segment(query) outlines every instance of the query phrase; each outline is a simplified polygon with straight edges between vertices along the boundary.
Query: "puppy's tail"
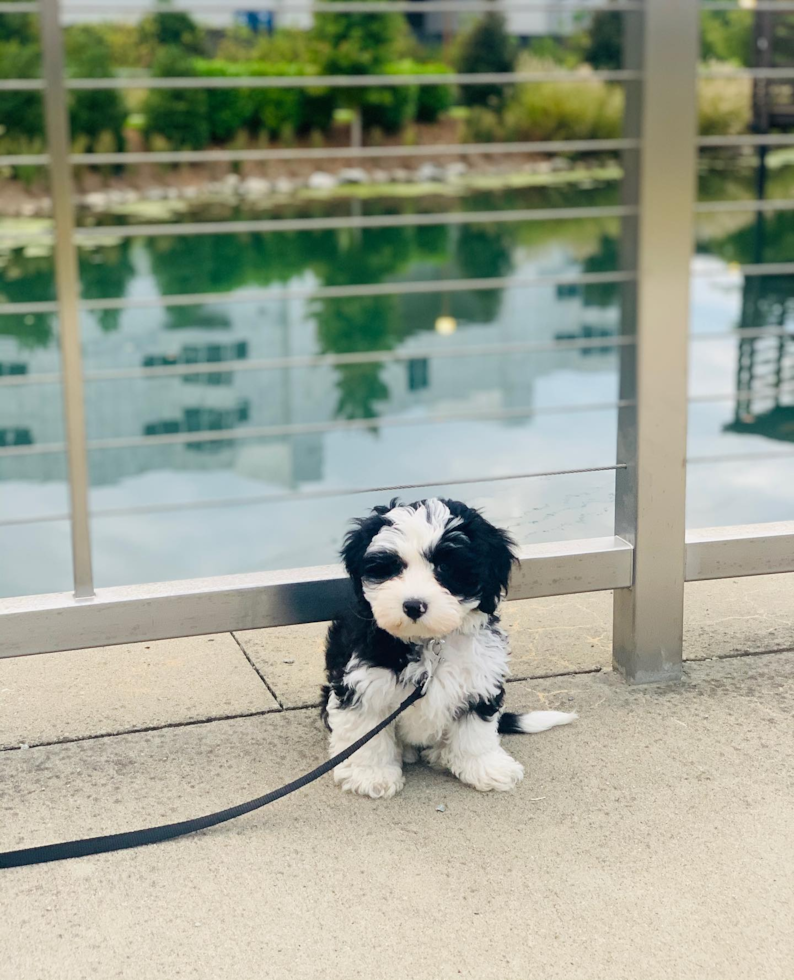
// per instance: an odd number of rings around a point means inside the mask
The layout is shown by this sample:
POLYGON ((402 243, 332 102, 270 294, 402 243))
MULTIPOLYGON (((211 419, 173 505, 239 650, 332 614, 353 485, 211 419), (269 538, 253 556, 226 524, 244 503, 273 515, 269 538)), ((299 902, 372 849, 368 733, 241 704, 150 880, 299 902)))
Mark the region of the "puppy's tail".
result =
POLYGON ((548 710, 541 710, 523 714, 506 712, 501 715, 498 725, 498 732, 504 734, 536 734, 557 726, 569 724, 577 718, 577 714, 548 710))

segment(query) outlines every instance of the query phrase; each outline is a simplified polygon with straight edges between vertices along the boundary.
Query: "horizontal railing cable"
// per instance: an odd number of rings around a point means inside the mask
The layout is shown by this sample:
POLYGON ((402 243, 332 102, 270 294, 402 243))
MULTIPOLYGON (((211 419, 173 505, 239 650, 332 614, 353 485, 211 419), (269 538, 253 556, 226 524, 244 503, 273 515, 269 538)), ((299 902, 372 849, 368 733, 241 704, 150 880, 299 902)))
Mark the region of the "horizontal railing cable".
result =
MULTIPOLYGON (((129 151, 70 154, 70 164, 84 166, 120 164, 125 165, 183 163, 300 161, 306 160, 323 162, 327 160, 398 159, 445 156, 504 155, 508 154, 623 151, 640 147, 640 140, 615 138, 608 139, 516 141, 497 143, 435 144, 367 146, 360 147, 340 146, 297 148, 183 150, 175 151, 129 151)), ((49 155, 43 154, 12 154, 0 155, 0 166, 45 165, 49 164, 49 155)))
MULTIPOLYGON (((634 402, 629 399, 620 401, 509 409, 483 410, 455 413, 441 413, 418 416, 394 416, 246 427, 228 429, 185 431, 144 436, 113 437, 89 440, 87 447, 90 451, 139 448, 157 446, 243 441, 253 439, 283 437, 344 431, 454 423, 469 421, 502 421, 540 416, 608 411, 633 406, 634 402)), ((765 398, 789 389, 786 384, 776 387, 690 397, 689 402, 734 401, 748 397, 765 398)), ((0 447, 0 458, 63 453, 66 445, 60 443, 0 447)))
POLYGON ((48 154, 42 153, 40 154, 0 154, 0 166, 4 167, 17 166, 43 166, 49 164, 50 159, 48 154))
MULTIPOLYGON (((254 0, 246 5, 246 11, 266 10, 280 15, 296 13, 332 14, 361 13, 366 14, 399 13, 484 13, 493 9, 491 0, 380 0, 373 2, 366 0, 334 0, 330 3, 319 0, 254 0)), ((524 0, 513 2, 504 0, 500 5, 500 12, 506 14, 517 12, 588 12, 605 9, 612 11, 640 11, 644 8, 641 0, 594 0, 588 3, 575 0, 560 0, 556 2, 524 0)), ((169 3, 168 12, 186 12, 198 17, 205 13, 217 14, 236 13, 238 9, 234 2, 212 1, 208 3, 169 3)), ((111 7, 114 13, 132 14, 158 12, 157 4, 131 0, 120 0, 111 7)), ((89 0, 77 0, 61 5, 65 13, 108 13, 108 6, 89 0)))
MULTIPOLYGON (((626 468, 626 464, 610 465, 460 479, 438 479, 429 481, 362 488, 335 488, 224 498, 216 498, 114 508, 98 508, 91 511, 91 518, 104 518, 151 515, 162 513, 261 505, 265 504, 369 494, 399 492, 407 490, 482 484, 614 471, 626 468)), ((794 459, 794 450, 689 456, 686 463, 695 465, 714 463, 794 459)), ((34 524, 69 520, 69 514, 65 512, 0 519, 0 527, 34 524)))
MULTIPOLYGON (((502 421, 548 415, 583 413, 614 410, 634 405, 632 400, 542 407, 524 407, 512 409, 482 409, 463 412, 430 414, 418 416, 394 416, 246 427, 221 430, 203 430, 141 436, 117 437, 89 440, 87 449, 94 450, 131 449, 144 447, 233 441, 346 431, 365 430, 465 422, 502 421)), ((0 458, 63 453, 66 447, 63 443, 0 447, 0 458)))
POLYGON ((698 202, 695 208, 696 213, 701 214, 732 212, 766 212, 789 211, 794 210, 794 198, 790 199, 773 199, 725 200, 698 202))
POLYGON ((698 75, 699 79, 744 79, 767 80, 789 80, 794 79, 794 67, 704 67, 699 70, 698 75))
MULTIPOLYGON (((359 284, 340 286, 271 288, 258 290, 240 290, 233 292, 211 292, 82 300, 81 307, 88 311, 113 310, 217 304, 230 304, 307 299, 332 299, 445 292, 460 292, 553 285, 585 285, 629 282, 637 279, 634 270, 600 273, 542 275, 527 277, 496 277, 359 284)), ((732 278, 738 275, 753 277, 794 275, 794 262, 732 264, 719 267, 694 269, 693 278, 732 278)), ((0 303, 0 316, 57 313, 57 303, 53 301, 34 301, 25 303, 0 303)))
POLYGON ((789 458, 794 459, 794 450, 784 450, 776 451, 754 452, 691 456, 687 458, 687 464, 702 464, 732 462, 740 462, 785 459, 789 458))
POLYGON ((766 12, 785 13, 794 11, 794 3, 789 0, 701 0, 701 12, 739 12, 743 13, 766 12))
MULTIPOLYGON (((411 281, 394 281, 336 286, 302 287, 278 287, 255 290, 128 297, 83 300, 80 307, 87 311, 111 310, 263 302, 278 302, 295 299, 318 300, 383 296, 486 291, 509 288, 528 288, 547 285, 564 285, 579 286, 630 282, 636 278, 636 272, 627 270, 615 272, 543 274, 532 276, 517 276, 411 281)), ((38 302, 0 304, 0 315, 16 315, 57 312, 57 304, 54 300, 38 302)))
POLYGON ((698 146, 702 148, 716 147, 775 146, 794 146, 794 133, 766 133, 764 134, 745 134, 700 136, 697 140, 698 146))
MULTIPOLYGON (((413 361, 419 359, 436 360, 527 353, 552 353, 558 351, 583 351, 633 345, 636 341, 632 335, 562 339, 544 343, 528 341, 524 342, 469 345, 447 348, 424 348, 396 350, 382 350, 337 354, 309 354, 269 358, 243 359, 194 363, 179 363, 151 366, 110 368, 87 370, 83 378, 90 382, 132 379, 151 379, 237 372, 329 367, 413 361)), ((60 382, 60 373, 53 372, 46 374, 19 375, 0 377, 0 387, 56 383, 60 382)))
MULTIPOLYGON (((546 353, 595 350, 602 351, 633 345, 636 341, 632 335, 609 335, 602 337, 563 338, 547 342, 524 342, 466 345, 450 348, 428 347, 335 354, 310 354, 281 357, 245 359, 92 369, 86 371, 84 377, 87 382, 152 379, 227 374, 242 372, 346 366, 365 364, 405 363, 417 360, 440 360, 528 353, 546 353)), ((690 335, 690 342, 718 340, 794 338, 794 329, 761 327, 690 335)), ((0 376, 0 388, 60 383, 61 378, 59 372, 0 376)), ((759 397, 775 393, 779 389, 763 388, 716 395, 691 396, 690 401, 759 397)), ((788 385, 782 385, 779 390, 788 390, 788 385)))
POLYGON ((708 393, 689 396, 688 403, 701 403, 744 400, 765 400, 781 394, 794 393, 794 380, 773 386, 757 387, 749 389, 737 389, 731 392, 708 393))
MULTIPOLYGON (((448 73, 326 75, 184 76, 118 76, 65 79, 65 87, 70 91, 141 90, 234 89, 353 88, 460 85, 535 83, 553 82, 564 83, 584 83, 602 81, 624 82, 640 80, 643 74, 637 70, 607 69, 586 71, 564 70, 448 73)), ((0 79, 0 90, 20 91, 44 89, 44 79, 0 79)))
MULTIPOLYGON (((366 146, 358 147, 348 146, 189 150, 74 153, 70 155, 70 163, 80 166, 162 164, 171 163, 254 162, 347 160, 409 158, 428 156, 506 155, 510 154, 620 151, 640 148, 641 140, 625 138, 596 139, 546 140, 479 143, 366 146)), ((794 145, 794 133, 772 133, 768 134, 740 134, 700 136, 697 141, 700 148, 716 148, 774 146, 788 147, 794 145)), ((0 166, 46 166, 49 162, 49 155, 45 153, 33 154, 0 154, 0 166)))
POLYGON ((690 342, 695 342, 715 340, 746 339, 761 339, 765 337, 774 338, 789 338, 794 340, 794 325, 790 328, 780 327, 736 328, 738 329, 704 333, 690 333, 690 342))
MULTIPOLYGON (((639 212, 635 206, 609 205, 603 206, 518 209, 507 209, 487 211, 365 215, 315 218, 239 220, 228 221, 117 225, 82 227, 76 229, 75 238, 78 244, 104 238, 167 237, 224 234, 249 234, 282 232, 441 226, 448 225, 510 223, 633 217, 639 212)), ((0 233, 0 240, 39 242, 53 241, 53 232, 0 233)))
MULTIPOLYGON (((432 213, 359 215, 312 218, 298 218, 118 225, 103 225, 77 228, 74 239, 79 243, 105 238, 164 237, 181 237, 191 235, 237 234, 354 229, 366 229, 494 223, 514 223, 538 221, 578 220, 633 217, 639 213, 635 206, 617 205, 479 211, 463 211, 432 213)), ((774 200, 746 200, 701 202, 695 207, 698 214, 730 212, 770 212, 794 210, 794 198, 774 200)), ((54 232, 5 232, 0 231, 0 241, 51 242, 54 232)))
POLYGON ((259 162, 305 160, 325 161, 331 159, 347 160, 405 158, 428 156, 463 156, 538 153, 615 151, 640 148, 639 139, 613 139, 547 140, 486 143, 395 145, 354 147, 350 146, 303 148, 241 149, 223 149, 188 151, 157 151, 71 154, 70 161, 74 165, 228 162, 255 161, 259 162))
MULTIPOLYGON (((243 506, 255 506, 265 504, 379 493, 388 493, 427 488, 472 485, 615 471, 626 468, 626 463, 601 466, 455 479, 438 479, 422 482, 362 488, 334 488, 255 495, 243 497, 218 498, 113 508, 100 508, 91 511, 91 518, 130 516, 243 506)), ((67 520, 70 516, 65 513, 26 516, 17 518, 0 519, 0 526, 9 526, 67 520)))
MULTIPOLYGON (((66 78, 65 85, 68 90, 95 91, 125 89, 141 90, 164 89, 229 89, 348 88, 461 85, 544 83, 630 82, 642 80, 642 72, 633 69, 559 70, 532 71, 404 74, 254 76, 115 76, 100 78, 66 78)), ((752 79, 785 80, 794 79, 794 68, 766 68, 706 67, 698 72, 699 79, 752 79)), ((40 78, 0 79, 0 91, 34 91, 44 89, 44 80, 40 78)))
POLYGON ((732 263, 719 267, 693 269, 692 276, 696 278, 717 278, 734 277, 739 274, 750 277, 794 275, 794 262, 772 262, 768 263, 750 263, 746 264, 732 263))

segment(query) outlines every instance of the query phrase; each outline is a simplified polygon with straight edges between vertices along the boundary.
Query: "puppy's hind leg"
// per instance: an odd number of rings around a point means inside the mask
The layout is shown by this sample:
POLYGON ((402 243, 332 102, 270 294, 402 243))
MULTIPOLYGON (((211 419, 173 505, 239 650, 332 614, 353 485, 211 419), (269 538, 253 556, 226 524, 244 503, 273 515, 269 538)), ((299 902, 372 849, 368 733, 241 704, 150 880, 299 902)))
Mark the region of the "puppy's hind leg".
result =
POLYGON ((509 755, 501 746, 499 740, 497 715, 484 719, 472 711, 453 722, 444 741, 427 752, 425 758, 432 765, 445 767, 462 781, 481 791, 505 791, 513 789, 524 776, 523 766, 509 755))

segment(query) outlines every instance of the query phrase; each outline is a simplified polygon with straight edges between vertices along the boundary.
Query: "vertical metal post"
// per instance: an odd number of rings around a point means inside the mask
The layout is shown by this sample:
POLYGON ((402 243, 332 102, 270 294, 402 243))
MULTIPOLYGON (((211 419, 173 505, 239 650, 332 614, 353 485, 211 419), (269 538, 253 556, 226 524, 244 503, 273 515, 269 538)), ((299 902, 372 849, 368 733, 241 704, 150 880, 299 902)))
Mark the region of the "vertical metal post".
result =
POLYGON ((89 597, 94 594, 88 509, 88 491, 89 483, 86 442, 80 325, 78 304, 79 288, 79 272, 74 237, 74 218, 71 168, 69 163, 70 137, 67 98, 64 81, 64 48, 58 0, 40 0, 40 30, 45 88, 44 96, 55 231, 55 263, 58 305, 70 498, 74 592, 76 597, 89 597))
POLYGON ((621 397, 633 399, 637 406, 619 411, 618 461, 628 467, 616 472, 616 533, 634 544, 634 575, 632 589, 615 591, 613 663, 630 684, 677 679, 681 673, 685 555, 685 514, 689 268, 693 242, 696 153, 697 60, 699 31, 699 5, 689 0, 646 0, 644 10, 641 106, 643 142, 639 165, 639 216, 637 243, 636 345, 633 356, 622 361, 621 397))

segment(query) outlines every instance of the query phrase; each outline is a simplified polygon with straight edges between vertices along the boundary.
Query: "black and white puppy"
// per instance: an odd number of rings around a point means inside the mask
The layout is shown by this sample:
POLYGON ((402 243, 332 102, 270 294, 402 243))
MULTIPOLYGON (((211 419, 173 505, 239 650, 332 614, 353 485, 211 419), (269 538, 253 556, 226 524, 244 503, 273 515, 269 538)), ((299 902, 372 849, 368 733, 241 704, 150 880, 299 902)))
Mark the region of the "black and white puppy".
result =
POLYGON ((425 695, 392 725, 334 770, 335 781, 345 790, 376 798, 393 796, 405 785, 401 764, 422 758, 434 767, 448 769, 461 780, 481 791, 513 789, 524 775, 523 767, 500 746, 500 733, 536 733, 571 721, 577 716, 552 710, 521 714, 503 713, 504 685, 508 672, 509 645, 495 612, 506 591, 515 559, 512 538, 465 504, 449 500, 431 499, 409 504, 377 507, 347 534, 341 555, 354 587, 354 605, 329 628, 326 653, 327 684, 323 689, 323 717, 330 732, 330 754, 343 750, 398 706, 419 679, 433 673, 425 695))

